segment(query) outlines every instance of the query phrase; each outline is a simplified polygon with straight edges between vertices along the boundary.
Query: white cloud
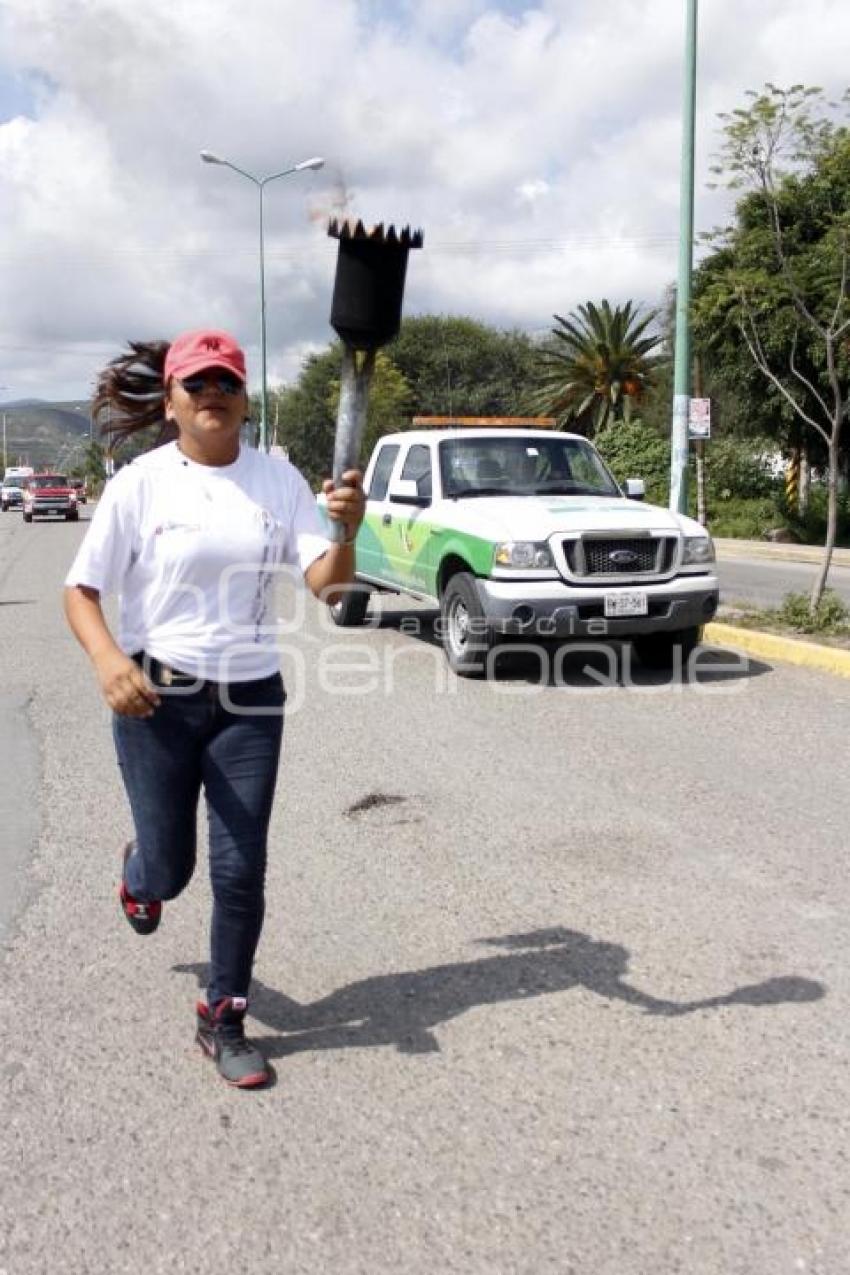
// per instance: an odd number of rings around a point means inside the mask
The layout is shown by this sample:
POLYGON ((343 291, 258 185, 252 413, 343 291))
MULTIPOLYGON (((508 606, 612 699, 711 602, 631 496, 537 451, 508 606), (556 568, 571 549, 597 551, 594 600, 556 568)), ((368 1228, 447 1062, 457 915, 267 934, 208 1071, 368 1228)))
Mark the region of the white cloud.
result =
MULTIPOLYGON (((0 103, 34 103, 29 113, 0 122, 0 378, 14 396, 84 394, 99 366, 129 336, 167 335, 196 322, 229 326, 247 342, 255 369, 258 322, 257 199, 255 188, 229 170, 201 165, 197 153, 206 146, 261 175, 316 152, 328 158, 324 172, 294 175, 268 187, 265 201, 270 375, 291 381, 303 355, 331 338, 328 316, 336 250, 322 229, 323 214, 336 210, 425 227, 427 246, 410 261, 408 311, 461 313, 539 331, 582 300, 604 296, 655 303, 675 274, 677 249, 683 8, 666 0, 524 0, 326 0, 320 9, 297 0, 148 0, 144 7, 113 0, 5 0, 0 34, 11 92, 0 91, 0 103)), ((735 108, 747 87, 801 81, 843 90, 850 14, 841 0, 705 0, 700 17, 697 223, 716 222, 724 201, 705 187, 718 110, 735 108)))
POLYGON ((516 188, 516 195, 520 202, 530 204, 534 204, 545 196, 550 192, 551 188, 547 181, 540 179, 523 181, 516 188))

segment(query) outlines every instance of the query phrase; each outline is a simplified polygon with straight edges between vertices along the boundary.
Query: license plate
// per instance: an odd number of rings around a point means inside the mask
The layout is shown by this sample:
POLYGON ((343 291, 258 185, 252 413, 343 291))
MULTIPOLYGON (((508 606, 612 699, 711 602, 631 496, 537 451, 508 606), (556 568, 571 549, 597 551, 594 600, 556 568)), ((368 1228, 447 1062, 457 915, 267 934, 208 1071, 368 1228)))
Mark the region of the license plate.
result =
POLYGON ((632 592, 607 593, 604 598, 604 614, 606 618, 637 616, 643 616, 648 614, 648 601, 646 592, 632 592))

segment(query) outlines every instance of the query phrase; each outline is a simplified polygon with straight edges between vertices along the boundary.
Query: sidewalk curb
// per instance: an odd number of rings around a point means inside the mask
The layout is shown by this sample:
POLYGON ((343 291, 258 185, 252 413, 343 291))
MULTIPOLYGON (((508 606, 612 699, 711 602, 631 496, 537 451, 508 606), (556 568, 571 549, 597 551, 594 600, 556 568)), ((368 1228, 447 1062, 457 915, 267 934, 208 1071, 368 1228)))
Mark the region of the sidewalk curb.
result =
POLYGON ((720 622, 711 622, 704 627, 704 641, 738 648, 754 655, 815 669, 850 679, 850 650, 825 646, 758 630, 744 628, 720 622))

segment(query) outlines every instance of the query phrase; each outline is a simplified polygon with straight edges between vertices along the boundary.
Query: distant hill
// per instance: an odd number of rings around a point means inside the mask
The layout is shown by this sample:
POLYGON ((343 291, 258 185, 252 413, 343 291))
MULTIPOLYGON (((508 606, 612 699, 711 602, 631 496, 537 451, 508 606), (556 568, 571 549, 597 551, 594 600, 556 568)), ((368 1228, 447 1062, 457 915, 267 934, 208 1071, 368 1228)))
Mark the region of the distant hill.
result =
POLYGON ((90 432, 90 403, 86 400, 54 403, 35 399, 0 403, 0 410, 6 421, 6 465, 29 464, 38 469, 71 468, 81 460, 90 432))

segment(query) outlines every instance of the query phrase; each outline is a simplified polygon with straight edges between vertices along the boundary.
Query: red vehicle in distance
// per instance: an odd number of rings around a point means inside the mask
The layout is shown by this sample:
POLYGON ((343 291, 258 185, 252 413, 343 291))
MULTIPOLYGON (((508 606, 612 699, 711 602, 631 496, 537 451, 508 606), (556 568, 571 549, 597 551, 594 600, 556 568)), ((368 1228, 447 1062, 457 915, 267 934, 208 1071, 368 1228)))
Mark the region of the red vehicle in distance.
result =
POLYGON ((25 483, 23 498, 23 519, 30 524, 36 516, 60 515, 67 521, 76 521, 79 517, 78 500, 76 492, 65 475, 54 473, 41 473, 30 476, 25 483))

